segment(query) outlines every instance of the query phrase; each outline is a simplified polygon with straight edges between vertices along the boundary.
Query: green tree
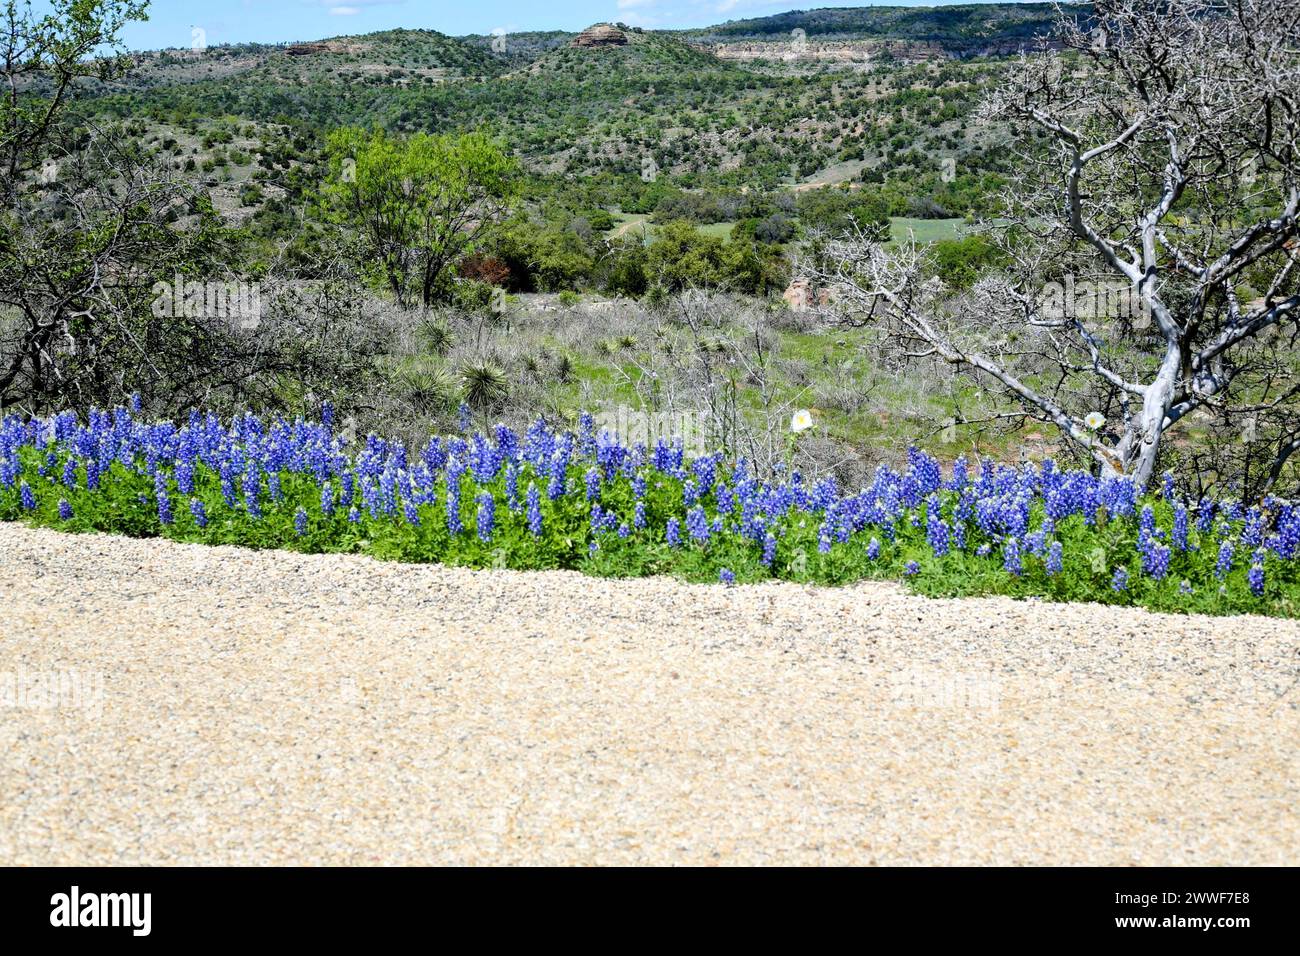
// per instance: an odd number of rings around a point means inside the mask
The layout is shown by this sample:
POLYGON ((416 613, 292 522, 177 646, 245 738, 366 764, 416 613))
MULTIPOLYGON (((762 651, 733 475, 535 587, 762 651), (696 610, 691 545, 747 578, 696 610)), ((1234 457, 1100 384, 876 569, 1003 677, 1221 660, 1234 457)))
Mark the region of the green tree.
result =
POLYGON ((426 307, 448 294, 455 263, 478 249, 505 218, 518 192, 518 166, 499 144, 484 134, 438 135, 417 134, 405 139, 348 127, 330 134, 328 144, 331 178, 325 190, 330 210, 342 221, 357 229, 365 244, 365 258, 404 308, 418 303, 426 307))
POLYGON ((0 191, 9 207, 16 202, 23 176, 47 158, 51 138, 80 81, 90 78, 109 80, 123 74, 130 60, 118 54, 121 30, 128 22, 146 20, 146 0, 49 0, 45 15, 34 14, 28 1, 5 0, 0 10, 0 79, 6 91, 0 101, 0 191))
POLYGON ((679 221, 666 224, 659 231, 656 239, 648 250, 646 258, 646 271, 651 281, 670 293, 693 287, 713 287, 721 285, 727 273, 722 240, 699 232, 688 222, 679 221))

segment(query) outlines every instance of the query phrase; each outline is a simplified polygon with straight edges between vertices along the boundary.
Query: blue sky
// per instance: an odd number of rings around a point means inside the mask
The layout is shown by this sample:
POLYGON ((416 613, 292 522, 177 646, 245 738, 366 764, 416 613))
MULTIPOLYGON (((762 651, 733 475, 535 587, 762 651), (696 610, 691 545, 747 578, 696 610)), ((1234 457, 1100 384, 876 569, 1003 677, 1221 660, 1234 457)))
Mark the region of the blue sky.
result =
MULTIPOLYGON (((704 26, 729 20, 801 9, 836 6, 868 6, 876 4, 851 0, 829 0, 823 3, 795 0, 554 0, 152 0, 149 23, 132 25, 123 37, 130 48, 190 47, 193 28, 204 29, 208 44, 250 41, 269 42, 318 39, 341 34, 354 34, 399 27, 435 29, 453 35, 546 29, 576 30, 604 20, 658 28, 704 26)), ((943 5, 970 0, 931 0, 926 5, 943 5)), ((895 6, 907 0, 893 0, 895 6)))

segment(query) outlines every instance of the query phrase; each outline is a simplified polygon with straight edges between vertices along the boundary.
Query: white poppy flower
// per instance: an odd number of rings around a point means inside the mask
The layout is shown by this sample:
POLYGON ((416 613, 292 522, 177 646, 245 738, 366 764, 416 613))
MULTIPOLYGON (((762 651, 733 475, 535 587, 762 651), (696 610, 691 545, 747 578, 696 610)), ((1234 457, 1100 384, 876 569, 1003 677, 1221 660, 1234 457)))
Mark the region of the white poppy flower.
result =
POLYGON ((792 432, 798 433, 814 427, 814 423, 811 413, 806 409, 801 409, 796 411, 792 417, 790 427, 792 432))
POLYGON ((1085 423, 1090 430, 1099 430, 1106 422, 1106 418, 1099 412, 1095 411, 1088 414, 1085 419, 1085 423))

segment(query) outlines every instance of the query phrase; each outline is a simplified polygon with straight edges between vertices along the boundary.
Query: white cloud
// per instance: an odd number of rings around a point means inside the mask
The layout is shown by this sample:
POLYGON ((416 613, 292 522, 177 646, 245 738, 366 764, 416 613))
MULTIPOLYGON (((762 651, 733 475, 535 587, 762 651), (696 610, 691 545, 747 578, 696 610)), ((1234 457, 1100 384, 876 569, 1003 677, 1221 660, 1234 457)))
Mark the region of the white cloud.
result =
POLYGON ((337 0, 303 0, 307 5, 326 8, 326 12, 332 16, 353 16, 361 13, 365 7, 405 4, 406 0, 348 0, 344 2, 337 0))

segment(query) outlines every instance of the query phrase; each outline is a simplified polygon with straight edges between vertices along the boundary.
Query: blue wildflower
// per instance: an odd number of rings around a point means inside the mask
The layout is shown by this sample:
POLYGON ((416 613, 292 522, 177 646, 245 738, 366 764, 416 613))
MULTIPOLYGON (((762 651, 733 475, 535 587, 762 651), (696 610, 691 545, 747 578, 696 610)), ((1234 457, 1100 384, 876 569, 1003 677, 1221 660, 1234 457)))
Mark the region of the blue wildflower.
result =
POLYGON ((687 530, 694 541, 701 544, 707 542, 710 536, 709 528, 703 508, 698 505, 688 512, 686 520, 687 530))
POLYGON ((490 493, 483 493, 478 496, 477 525, 478 538, 485 543, 491 540, 494 527, 495 515, 495 499, 490 493))
POLYGON ((1003 567, 1006 572, 1014 576, 1020 576, 1023 570, 1021 560, 1021 555, 1019 543, 1015 537, 1010 537, 1005 542, 1003 548, 1003 567))
POLYGON ((950 536, 948 526, 940 516, 937 508, 933 507, 928 510, 927 527, 927 539, 935 556, 941 558, 948 553, 950 545, 950 536))
POLYGON ((1045 561, 1045 570, 1048 575, 1055 575, 1061 572, 1063 565, 1063 547, 1061 541, 1053 541, 1048 550, 1047 557, 1045 561))
POLYGON ((526 496, 527 502, 527 521, 530 532, 535 536, 540 536, 542 532, 542 516, 540 506, 540 494, 535 483, 530 483, 526 496))
POLYGON ((1258 597, 1264 595, 1265 583, 1265 571, 1257 556, 1256 560, 1252 564, 1247 575, 1248 586, 1253 594, 1258 597))
POLYGON ((155 493, 158 519, 162 525, 171 525, 173 521, 172 505, 169 494, 166 476, 160 470, 155 477, 155 493))
POLYGON ((666 531, 666 540, 670 547, 677 547, 681 544, 680 523, 677 518, 671 518, 667 520, 666 531))
POLYGON ((1220 546, 1218 554, 1215 573, 1217 577, 1221 580, 1226 577, 1232 568, 1234 555, 1234 549, 1233 544, 1229 541, 1224 541, 1220 546))
POLYGON ((1167 546, 1151 541, 1143 550, 1143 571, 1157 581, 1162 580, 1168 574, 1171 551, 1167 546))

